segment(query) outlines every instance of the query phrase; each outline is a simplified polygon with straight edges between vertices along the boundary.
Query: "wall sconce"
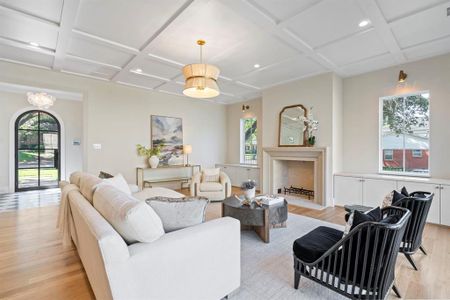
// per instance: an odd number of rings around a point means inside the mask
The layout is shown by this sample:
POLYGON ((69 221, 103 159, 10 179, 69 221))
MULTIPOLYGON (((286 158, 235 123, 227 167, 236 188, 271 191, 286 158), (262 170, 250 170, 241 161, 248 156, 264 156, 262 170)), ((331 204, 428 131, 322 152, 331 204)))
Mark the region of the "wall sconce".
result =
POLYGON ((250 106, 248 105, 242 105, 242 112, 246 112, 245 111, 250 109, 250 106))
POLYGON ((404 83, 406 81, 407 75, 403 70, 400 70, 398 78, 398 82, 400 83, 404 83))

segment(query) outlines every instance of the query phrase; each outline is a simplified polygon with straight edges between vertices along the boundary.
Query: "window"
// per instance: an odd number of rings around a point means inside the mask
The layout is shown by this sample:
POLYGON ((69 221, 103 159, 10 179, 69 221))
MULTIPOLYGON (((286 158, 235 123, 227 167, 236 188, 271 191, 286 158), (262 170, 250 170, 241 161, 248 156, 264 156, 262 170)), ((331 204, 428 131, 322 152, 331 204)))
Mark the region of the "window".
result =
POLYGON ((240 120, 240 135, 241 139, 240 146, 240 163, 245 164, 257 164, 257 122, 256 118, 244 118, 240 120))
POLYGON ((429 92, 420 92, 412 94, 384 97, 380 99, 380 138, 381 142, 380 155, 382 159, 380 162, 380 172, 405 174, 414 175, 429 175, 429 122, 430 118, 429 107, 429 92))
POLYGON ((15 125, 15 190, 20 191, 51 188, 57 187, 60 180, 60 157, 59 153, 60 143, 60 125, 57 119, 50 113, 38 110, 33 110, 24 113, 17 118, 15 125))
POLYGON ((411 149, 412 155, 412 157, 417 158, 422 158, 422 150, 418 149, 413 149, 412 151, 411 149))
POLYGON ((384 160, 387 160, 392 161, 393 159, 393 155, 394 151, 392 150, 386 149, 388 150, 384 150, 384 160))

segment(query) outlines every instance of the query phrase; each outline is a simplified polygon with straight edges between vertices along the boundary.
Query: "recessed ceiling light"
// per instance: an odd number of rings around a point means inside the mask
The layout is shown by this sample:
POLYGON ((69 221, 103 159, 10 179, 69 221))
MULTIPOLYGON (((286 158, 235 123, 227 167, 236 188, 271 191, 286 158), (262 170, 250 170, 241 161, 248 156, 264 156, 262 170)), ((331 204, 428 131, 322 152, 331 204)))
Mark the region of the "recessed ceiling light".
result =
POLYGON ((142 69, 138 68, 137 67, 134 71, 137 73, 141 73, 144 71, 142 69))
POLYGON ((30 45, 34 47, 39 47, 40 45, 38 43, 34 42, 29 42, 29 46, 30 45))
POLYGON ((365 20, 360 21, 359 25, 358 23, 359 27, 365 27, 370 24, 370 20, 367 19, 365 20))
POLYGON ((256 64, 255 63, 254 68, 259 68, 261 66, 258 64, 256 64))

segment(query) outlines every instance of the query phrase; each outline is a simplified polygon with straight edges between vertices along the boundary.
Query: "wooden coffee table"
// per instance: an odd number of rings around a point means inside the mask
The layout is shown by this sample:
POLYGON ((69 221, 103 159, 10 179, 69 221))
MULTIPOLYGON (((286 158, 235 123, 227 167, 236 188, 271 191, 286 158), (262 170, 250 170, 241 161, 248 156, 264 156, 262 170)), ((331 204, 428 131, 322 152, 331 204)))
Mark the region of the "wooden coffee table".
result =
POLYGON ((269 243, 270 241, 270 226, 279 225, 282 227, 286 227, 286 221, 288 217, 288 205, 286 200, 282 203, 268 206, 267 204, 260 207, 254 203, 249 206, 242 205, 240 201, 233 196, 224 200, 222 204, 222 216, 229 216, 238 219, 241 223, 241 229, 253 229, 260 237, 264 242, 269 243))

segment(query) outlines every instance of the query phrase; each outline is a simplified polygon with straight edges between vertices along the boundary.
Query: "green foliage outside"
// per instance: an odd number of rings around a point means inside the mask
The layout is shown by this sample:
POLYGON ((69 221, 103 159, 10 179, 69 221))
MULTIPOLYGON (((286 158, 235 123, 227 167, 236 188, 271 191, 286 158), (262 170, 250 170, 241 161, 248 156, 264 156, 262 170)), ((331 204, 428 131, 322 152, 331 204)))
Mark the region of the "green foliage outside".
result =
MULTIPOLYGON (((37 181, 38 175, 38 169, 19 169, 19 174, 18 172, 19 178, 19 182, 21 182, 25 180, 31 180, 36 179, 37 181)), ((47 180, 58 180, 58 170, 56 169, 42 169, 41 168, 40 173, 41 178, 45 178, 47 180)))
POLYGON ((427 127, 429 119, 429 101, 421 95, 414 95, 406 97, 399 97, 383 101, 383 109, 384 125, 389 127, 390 131, 398 135, 403 134, 414 134, 414 129, 421 127, 427 127))

